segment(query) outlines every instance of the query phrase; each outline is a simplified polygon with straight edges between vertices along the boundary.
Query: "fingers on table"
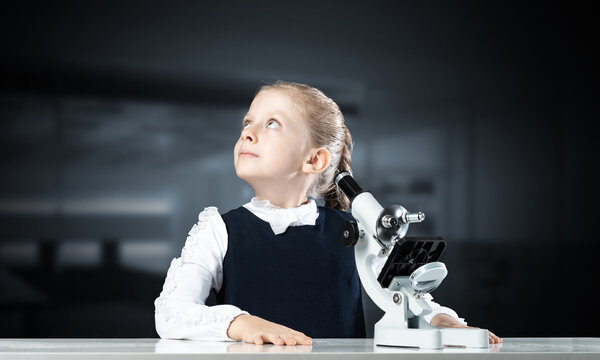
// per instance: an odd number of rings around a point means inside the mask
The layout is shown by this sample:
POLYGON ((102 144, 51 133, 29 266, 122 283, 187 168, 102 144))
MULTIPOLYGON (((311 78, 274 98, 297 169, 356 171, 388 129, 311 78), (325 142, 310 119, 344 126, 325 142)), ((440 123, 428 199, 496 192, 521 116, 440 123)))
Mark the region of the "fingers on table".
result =
POLYGON ((489 332, 489 343, 491 344, 495 344, 502 343, 502 339, 491 332, 489 332))
POLYGON ((301 333, 257 333, 248 339, 244 339, 245 342, 260 345, 267 343, 271 343, 275 345, 288 345, 292 346, 297 345, 308 345, 312 344, 312 339, 308 337, 301 333))

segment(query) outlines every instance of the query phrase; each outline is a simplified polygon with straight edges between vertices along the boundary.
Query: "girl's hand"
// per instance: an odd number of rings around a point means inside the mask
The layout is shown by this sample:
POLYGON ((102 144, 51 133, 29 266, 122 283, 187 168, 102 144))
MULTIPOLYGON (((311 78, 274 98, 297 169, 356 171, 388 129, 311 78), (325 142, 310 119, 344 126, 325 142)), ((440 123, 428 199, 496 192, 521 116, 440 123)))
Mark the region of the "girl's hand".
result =
MULTIPOLYGON (((444 314, 438 314, 432 318, 430 324, 437 327, 460 328, 466 328, 479 329, 476 327, 472 327, 464 325, 452 317, 444 314)), ((502 343, 502 339, 497 336, 488 330, 489 336, 489 344, 495 344, 502 343)))
POLYGON ((259 345, 266 343, 272 343, 276 345, 311 345, 313 340, 302 333, 286 327, 263 319, 259 317, 244 314, 236 317, 231 323, 226 335, 235 340, 242 340, 247 343, 253 343, 259 345))

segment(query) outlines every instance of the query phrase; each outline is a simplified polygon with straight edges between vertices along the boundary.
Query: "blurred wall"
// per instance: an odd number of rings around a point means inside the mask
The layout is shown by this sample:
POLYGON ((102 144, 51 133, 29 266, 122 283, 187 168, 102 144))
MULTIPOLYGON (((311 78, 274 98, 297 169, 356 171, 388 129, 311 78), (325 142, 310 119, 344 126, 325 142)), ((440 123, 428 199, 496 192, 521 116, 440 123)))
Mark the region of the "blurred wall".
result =
MULTIPOLYGON (((179 255, 188 232, 205 206, 217 206, 223 212, 249 201, 253 190, 234 175, 232 155, 244 115, 258 85, 278 79, 307 83, 323 90, 340 105, 355 142, 353 169, 357 180, 383 204, 397 204, 427 213, 427 221, 411 227, 409 235, 440 235, 448 241, 443 257, 450 274, 434 295, 436 301, 453 308, 472 325, 489 328, 500 336, 598 336, 596 298, 589 290, 595 278, 592 227, 595 163, 592 100, 597 98, 597 83, 592 75, 592 21, 588 5, 540 2, 488 4, 477 2, 248 2, 106 2, 94 3, 67 2, 21 2, 4 6, 0 16, 2 42, 0 96, 0 337, 154 337, 153 301, 159 294, 171 259, 179 255)), ((372 324, 382 313, 367 305, 367 321, 372 324)))

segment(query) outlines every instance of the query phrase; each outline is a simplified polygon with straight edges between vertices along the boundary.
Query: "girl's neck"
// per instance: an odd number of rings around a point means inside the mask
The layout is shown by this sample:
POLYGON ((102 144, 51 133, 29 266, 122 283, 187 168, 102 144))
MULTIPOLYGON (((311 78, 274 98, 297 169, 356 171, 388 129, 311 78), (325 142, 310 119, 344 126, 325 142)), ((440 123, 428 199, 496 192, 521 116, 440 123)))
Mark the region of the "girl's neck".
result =
POLYGON ((260 200, 268 200, 272 205, 277 206, 283 208, 295 208, 307 203, 308 203, 308 197, 306 193, 301 194, 287 193, 283 193, 272 191, 261 191, 255 190, 255 196, 260 200))
POLYGON ((281 188, 272 185, 270 186, 253 186, 255 196, 260 200, 268 200, 271 204, 284 209, 295 208, 301 205, 308 203, 308 189, 296 189, 292 186, 285 186, 281 188))
POLYGON ((309 176, 297 176, 286 180, 279 179, 275 180, 270 178, 268 179, 246 179, 246 181, 253 189, 256 197, 260 200, 268 200, 272 205, 284 208, 295 208, 308 203, 308 194, 310 189, 311 179, 309 176))

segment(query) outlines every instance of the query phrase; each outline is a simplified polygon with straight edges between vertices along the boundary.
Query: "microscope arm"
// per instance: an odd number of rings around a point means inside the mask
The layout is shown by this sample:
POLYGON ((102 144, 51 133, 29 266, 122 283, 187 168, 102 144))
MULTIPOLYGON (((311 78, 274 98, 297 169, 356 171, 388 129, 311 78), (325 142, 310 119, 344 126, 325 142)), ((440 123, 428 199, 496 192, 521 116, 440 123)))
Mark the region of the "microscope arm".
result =
POLYGON ((372 239, 367 238, 359 222, 358 226, 361 231, 361 235, 355 246, 355 260, 360 279, 363 286, 368 295, 379 308, 386 312, 390 311, 395 308, 394 303, 390 301, 391 294, 386 289, 382 288, 380 284, 377 280, 376 276, 373 272, 372 265, 376 257, 385 257, 385 255, 381 254, 381 247, 372 239))
MULTIPOLYGON (((396 311, 399 304, 392 302, 394 294, 387 289, 383 288, 377 279, 377 274, 373 272, 373 263, 376 257, 380 261, 387 258, 391 246, 405 234, 408 228, 408 223, 421 221, 424 217, 421 212, 414 217, 403 208, 399 206, 390 211, 390 208, 384 209, 371 193, 362 189, 346 171, 336 176, 335 182, 350 200, 352 205, 351 213, 357 221, 358 229, 358 240, 355 245, 355 260, 360 279, 365 290, 376 305, 386 312, 396 311), (391 219, 392 223, 387 230, 381 226, 385 218, 391 219)), ((411 307, 419 314, 423 311, 413 300, 411 307)), ((424 301, 420 301, 419 305, 426 309, 431 309, 424 301)))

